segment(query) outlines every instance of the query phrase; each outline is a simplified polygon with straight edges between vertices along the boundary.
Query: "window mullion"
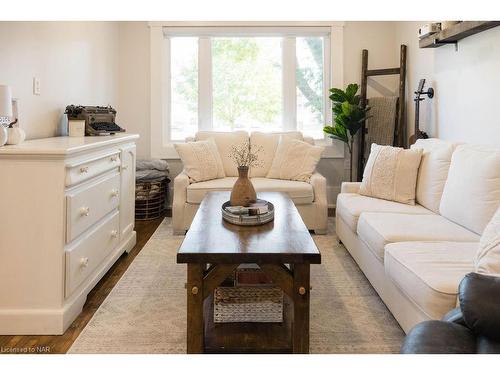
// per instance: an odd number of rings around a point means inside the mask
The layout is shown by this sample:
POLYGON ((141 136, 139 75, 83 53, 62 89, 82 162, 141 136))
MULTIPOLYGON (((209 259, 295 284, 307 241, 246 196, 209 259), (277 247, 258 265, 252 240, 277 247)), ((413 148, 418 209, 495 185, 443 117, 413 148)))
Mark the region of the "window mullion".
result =
POLYGON ((211 45, 211 41, 210 37, 200 37, 198 45, 198 126, 199 130, 212 130, 212 66, 211 45))
POLYGON ((297 129, 296 80, 296 42, 295 37, 285 37, 283 40, 283 68, 282 72, 283 76, 282 82, 283 88, 283 130, 288 131, 292 131, 297 129))

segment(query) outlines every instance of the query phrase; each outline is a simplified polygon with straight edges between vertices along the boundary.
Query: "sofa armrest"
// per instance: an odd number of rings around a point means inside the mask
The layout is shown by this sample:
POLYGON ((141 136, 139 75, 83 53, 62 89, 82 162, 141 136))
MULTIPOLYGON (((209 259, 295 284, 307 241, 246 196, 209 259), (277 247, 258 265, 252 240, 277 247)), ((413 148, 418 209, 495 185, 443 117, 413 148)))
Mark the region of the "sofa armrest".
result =
POLYGON ((456 307, 448 312, 442 319, 442 321, 459 324, 465 326, 465 324, 462 313, 460 307, 456 307))
POLYGON ((462 280, 459 286, 459 294, 460 306, 466 325, 477 335, 483 335, 494 340, 500 341, 500 321, 498 318, 500 315, 500 305, 498 301, 500 301, 500 277, 475 273, 468 273, 462 280))
POLYGON ((184 221, 184 207, 187 200, 187 188, 190 183, 189 178, 183 170, 180 174, 175 177, 174 182, 174 193, 172 205, 172 222, 174 233, 181 233, 184 221))
POLYGON ((360 189, 361 183, 362 182, 342 182, 341 187, 341 193, 354 193, 358 194, 360 189))

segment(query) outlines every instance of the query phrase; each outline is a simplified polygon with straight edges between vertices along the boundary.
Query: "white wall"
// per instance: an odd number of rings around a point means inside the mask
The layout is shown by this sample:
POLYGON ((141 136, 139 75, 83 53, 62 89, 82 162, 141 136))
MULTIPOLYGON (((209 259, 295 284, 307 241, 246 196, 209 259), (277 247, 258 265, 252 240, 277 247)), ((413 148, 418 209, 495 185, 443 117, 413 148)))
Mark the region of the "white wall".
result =
POLYGON ((413 94, 420 78, 426 78, 436 91, 434 98, 423 103, 420 114, 422 127, 430 136, 455 141, 489 144, 500 144, 500 120, 498 113, 500 78, 500 27, 494 28, 461 40, 458 44, 458 52, 452 45, 431 49, 419 49, 417 35, 418 27, 427 22, 398 22, 396 27, 398 39, 397 43, 406 43, 409 47, 408 53, 409 67, 407 79, 409 88, 407 98, 409 134, 413 134, 414 115, 413 94))
POLYGON ((60 115, 68 104, 100 105, 105 104, 117 105, 118 75, 118 24, 113 22, 0 22, 0 84, 12 85, 13 95, 19 99, 21 127, 26 130, 28 138, 37 138, 54 136, 60 115), (35 76, 41 79, 41 95, 33 96, 32 81, 35 76))

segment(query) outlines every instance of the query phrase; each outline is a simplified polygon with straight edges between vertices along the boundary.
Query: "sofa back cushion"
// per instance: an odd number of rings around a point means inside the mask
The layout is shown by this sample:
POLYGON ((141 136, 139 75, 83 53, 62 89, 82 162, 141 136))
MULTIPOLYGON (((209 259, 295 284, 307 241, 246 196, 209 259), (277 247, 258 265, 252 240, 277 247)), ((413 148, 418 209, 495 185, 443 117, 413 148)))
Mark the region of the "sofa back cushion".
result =
POLYGON ((480 239, 479 247, 475 261, 475 268, 476 272, 486 274, 492 274, 500 277, 500 206, 486 227, 480 239))
POLYGON ((440 204, 440 214, 450 220, 455 222, 480 235, 492 217, 500 202, 500 148, 493 146, 469 145, 459 145, 453 154, 447 180, 444 189, 440 204))
POLYGON ((250 136, 250 143, 253 150, 260 148, 262 149, 258 154, 259 160, 261 163, 256 167, 252 167, 250 170, 250 177, 266 177, 272 165, 281 136, 284 136, 288 138, 303 141, 303 136, 301 132, 290 132, 274 133, 252 132, 250 136))
POLYGON ((429 139, 419 139, 415 144, 411 146, 411 149, 422 149, 423 151, 418 173, 416 191, 416 201, 421 205, 439 214, 439 207, 445 183, 447 178, 453 152, 456 146, 456 144, 437 139, 431 138, 429 139))
POLYGON ((418 170, 422 154, 422 149, 406 150, 401 148, 389 146, 382 146, 374 143, 371 147, 370 155, 363 173, 363 179, 360 188, 360 194, 363 195, 413 205, 415 204, 415 195, 418 170))
POLYGON ((231 147, 241 145, 249 141, 248 133, 244 131, 225 132, 205 131, 201 131, 196 133, 195 139, 198 141, 213 138, 217 146, 222 163, 224 168, 225 176, 230 177, 234 177, 238 176, 237 167, 235 163, 230 157, 231 147))

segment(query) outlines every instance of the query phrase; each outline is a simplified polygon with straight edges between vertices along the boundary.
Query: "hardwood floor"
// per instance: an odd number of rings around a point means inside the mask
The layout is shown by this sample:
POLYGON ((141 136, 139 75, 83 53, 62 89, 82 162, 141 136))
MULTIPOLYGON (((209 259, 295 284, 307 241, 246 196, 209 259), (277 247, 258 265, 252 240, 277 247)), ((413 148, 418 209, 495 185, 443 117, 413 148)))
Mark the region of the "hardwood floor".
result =
POLYGON ((163 217, 149 221, 136 221, 137 243, 129 254, 123 254, 106 274, 88 295, 87 300, 81 313, 63 335, 29 336, 0 336, 0 354, 5 354, 28 353, 32 354, 43 353, 66 353, 83 329, 132 262, 137 255, 141 250, 162 221, 163 217))

